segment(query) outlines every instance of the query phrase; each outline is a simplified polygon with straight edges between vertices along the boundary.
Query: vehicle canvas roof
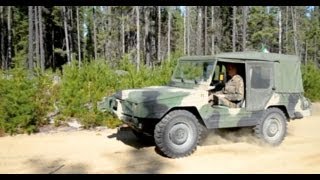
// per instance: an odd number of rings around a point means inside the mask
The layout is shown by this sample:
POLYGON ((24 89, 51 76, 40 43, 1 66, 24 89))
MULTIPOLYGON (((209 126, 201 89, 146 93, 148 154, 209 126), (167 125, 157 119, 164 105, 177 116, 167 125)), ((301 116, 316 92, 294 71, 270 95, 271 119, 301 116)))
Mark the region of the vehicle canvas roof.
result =
POLYGON ((299 93, 304 92, 302 81, 301 71, 300 66, 301 66, 301 62, 299 57, 295 55, 289 55, 273 53, 256 52, 254 51, 252 52, 248 51, 246 52, 233 52, 221 53, 216 55, 208 56, 185 56, 180 58, 180 60, 188 60, 193 61, 191 60, 201 61, 201 60, 205 61, 219 59, 223 61, 230 61, 235 63, 240 62, 246 62, 250 61, 259 62, 266 62, 275 63, 274 76, 272 76, 275 80, 276 92, 289 93, 299 93))
POLYGON ((179 58, 182 60, 208 60, 212 59, 212 60, 217 58, 220 59, 247 60, 264 61, 279 62, 286 61, 295 62, 299 61, 299 57, 295 55, 287 55, 275 53, 267 53, 251 51, 246 51, 248 52, 233 52, 221 53, 216 55, 202 56, 186 56, 179 58))

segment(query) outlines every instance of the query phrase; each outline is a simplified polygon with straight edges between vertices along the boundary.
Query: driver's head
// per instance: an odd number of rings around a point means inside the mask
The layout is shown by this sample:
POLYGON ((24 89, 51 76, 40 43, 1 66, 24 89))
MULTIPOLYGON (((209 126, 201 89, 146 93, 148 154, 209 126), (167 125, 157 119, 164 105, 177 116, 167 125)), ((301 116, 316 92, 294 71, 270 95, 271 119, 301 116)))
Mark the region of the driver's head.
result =
POLYGON ((237 66, 236 68, 235 64, 229 64, 231 63, 227 64, 227 68, 226 66, 228 75, 232 77, 237 74, 237 66))

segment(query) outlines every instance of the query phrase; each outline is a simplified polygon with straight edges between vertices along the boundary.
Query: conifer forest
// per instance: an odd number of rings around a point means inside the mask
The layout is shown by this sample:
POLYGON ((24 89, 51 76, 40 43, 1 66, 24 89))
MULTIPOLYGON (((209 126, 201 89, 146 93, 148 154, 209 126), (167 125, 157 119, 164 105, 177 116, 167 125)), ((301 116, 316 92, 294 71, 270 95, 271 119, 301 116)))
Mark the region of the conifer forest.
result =
POLYGON ((96 104, 102 97, 113 94, 118 90, 156 85, 165 85, 170 79, 178 57, 189 55, 213 55, 223 52, 252 51, 260 51, 265 47, 270 53, 290 54, 299 56, 301 60, 305 95, 313 101, 320 101, 320 75, 319 69, 320 57, 320 6, 52 6, 0 6, 0 135, 5 133, 12 134, 37 132, 39 127, 47 124, 53 119, 56 126, 62 125, 71 118, 77 119, 87 128, 103 125, 112 128, 116 127, 122 123, 107 113, 100 113, 97 109, 96 104))

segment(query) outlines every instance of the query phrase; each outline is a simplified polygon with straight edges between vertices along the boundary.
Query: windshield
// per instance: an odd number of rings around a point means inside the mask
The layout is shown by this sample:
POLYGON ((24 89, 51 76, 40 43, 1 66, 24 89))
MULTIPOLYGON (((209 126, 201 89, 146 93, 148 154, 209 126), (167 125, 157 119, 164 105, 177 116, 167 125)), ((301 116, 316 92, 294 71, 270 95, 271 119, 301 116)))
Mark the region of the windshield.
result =
POLYGON ((185 61, 181 60, 177 65, 177 67, 173 75, 173 79, 178 80, 179 80, 182 82, 189 82, 196 83, 196 84, 200 82, 207 82, 209 79, 213 71, 213 66, 214 66, 213 62, 193 61, 185 61))

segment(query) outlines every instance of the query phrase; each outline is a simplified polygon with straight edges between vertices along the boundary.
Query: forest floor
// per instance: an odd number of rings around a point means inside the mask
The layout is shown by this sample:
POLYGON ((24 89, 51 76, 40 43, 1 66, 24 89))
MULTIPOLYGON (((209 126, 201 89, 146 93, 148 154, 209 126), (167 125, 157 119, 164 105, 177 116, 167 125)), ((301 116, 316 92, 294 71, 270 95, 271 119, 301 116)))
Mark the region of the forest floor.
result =
POLYGON ((216 135, 210 135, 202 145, 191 156, 179 159, 171 159, 161 156, 156 150, 154 144, 145 144, 139 143, 133 134, 127 128, 117 129, 110 129, 102 128, 98 130, 73 130, 67 129, 59 131, 51 131, 28 135, 21 135, 0 137, 0 173, 91 173, 110 173, 114 174, 129 173, 159 173, 163 174, 172 173, 288 173, 320 173, 320 103, 313 103, 313 116, 299 120, 295 120, 288 123, 288 134, 283 143, 277 147, 271 147, 257 143, 248 130, 244 129, 236 131, 225 132, 221 132, 216 135))

